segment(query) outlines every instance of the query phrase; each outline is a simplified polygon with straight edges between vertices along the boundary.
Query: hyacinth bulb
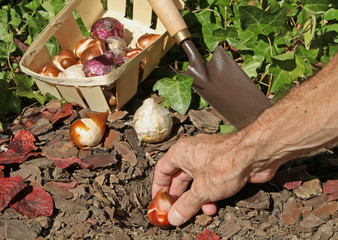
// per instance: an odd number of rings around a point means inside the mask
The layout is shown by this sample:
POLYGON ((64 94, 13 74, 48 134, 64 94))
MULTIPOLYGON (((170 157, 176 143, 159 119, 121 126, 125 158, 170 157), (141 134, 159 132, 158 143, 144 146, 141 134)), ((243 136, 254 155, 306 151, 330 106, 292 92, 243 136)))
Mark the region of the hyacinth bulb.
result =
POLYGON ((91 29, 91 37, 93 38, 97 37, 98 38, 102 41, 104 42, 108 37, 113 36, 117 36, 121 38, 123 38, 124 32, 124 26, 116 18, 110 17, 103 17, 105 18, 101 18, 94 23, 91 29))
POLYGON ((86 77, 83 71, 82 70, 83 66, 78 64, 70 66, 64 71, 59 74, 59 77, 68 78, 76 79, 79 78, 84 78, 86 77))
POLYGON ((157 103, 151 98, 147 98, 143 103, 141 107, 136 110, 133 120, 129 125, 133 126, 138 135, 138 139, 149 143, 153 143, 162 141, 169 136, 172 128, 173 123, 172 118, 168 109, 157 103))
POLYGON ((123 56, 128 52, 128 48, 126 42, 121 38, 117 36, 111 36, 106 39, 106 43, 107 45, 109 50, 113 52, 117 57, 117 55, 121 55, 123 56))
POLYGON ((105 132, 106 126, 106 121, 108 116, 109 110, 103 113, 93 112, 86 113, 88 118, 79 119, 73 122, 70 128, 70 136, 72 140, 79 148, 84 149, 95 146, 99 144, 105 132))

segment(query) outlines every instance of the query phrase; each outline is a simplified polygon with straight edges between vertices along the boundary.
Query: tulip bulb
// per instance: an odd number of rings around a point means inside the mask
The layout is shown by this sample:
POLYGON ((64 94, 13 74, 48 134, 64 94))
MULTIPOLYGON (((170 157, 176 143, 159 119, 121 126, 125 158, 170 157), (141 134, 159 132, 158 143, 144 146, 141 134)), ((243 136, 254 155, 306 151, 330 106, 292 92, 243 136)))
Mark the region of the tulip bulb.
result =
POLYGON ((147 98, 143 103, 141 107, 136 111, 132 121, 128 124, 134 127, 140 141, 144 141, 149 143, 153 143, 162 141, 169 136, 172 128, 173 122, 170 113, 166 108, 159 104, 155 102, 152 98, 147 98))
POLYGON ((149 206, 148 209, 148 217, 151 223, 155 226, 162 228, 167 228, 171 226, 171 225, 168 220, 168 214, 171 207, 173 205, 177 198, 174 196, 170 194, 164 189, 160 189, 156 194, 149 206))
POLYGON ((72 140, 79 148, 83 149, 87 149, 96 145, 99 144, 105 132, 106 125, 106 121, 108 116, 108 109, 106 112, 102 113, 90 112, 86 114, 88 118, 79 119, 73 122, 70 128, 70 136, 72 140))
POLYGON ((147 33, 138 38, 136 45, 137 48, 145 49, 146 48, 152 44, 154 42, 155 42, 160 35, 158 34, 149 34, 147 33))
POLYGON ((62 49, 58 54, 54 56, 53 60, 53 64, 59 69, 62 71, 63 71, 70 66, 73 65, 77 64, 78 58, 75 54, 74 52, 69 49, 62 49))
POLYGON ((44 75, 42 76, 53 77, 58 77, 61 72, 57 67, 50 64, 51 65, 48 65, 42 68, 39 72, 39 74, 44 75))

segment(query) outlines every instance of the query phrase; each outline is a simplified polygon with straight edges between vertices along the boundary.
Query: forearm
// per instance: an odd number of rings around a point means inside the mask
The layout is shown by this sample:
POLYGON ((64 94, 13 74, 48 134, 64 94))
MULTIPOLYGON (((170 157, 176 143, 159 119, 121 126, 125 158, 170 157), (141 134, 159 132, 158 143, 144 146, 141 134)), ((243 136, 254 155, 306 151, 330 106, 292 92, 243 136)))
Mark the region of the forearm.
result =
POLYGON ((244 137, 243 144, 254 149, 254 158, 262 160, 257 162, 258 165, 266 165, 276 163, 281 164, 304 153, 314 150, 338 139, 338 53, 319 73, 298 87, 293 88, 287 96, 278 103, 264 112, 255 122, 242 131, 244 137))

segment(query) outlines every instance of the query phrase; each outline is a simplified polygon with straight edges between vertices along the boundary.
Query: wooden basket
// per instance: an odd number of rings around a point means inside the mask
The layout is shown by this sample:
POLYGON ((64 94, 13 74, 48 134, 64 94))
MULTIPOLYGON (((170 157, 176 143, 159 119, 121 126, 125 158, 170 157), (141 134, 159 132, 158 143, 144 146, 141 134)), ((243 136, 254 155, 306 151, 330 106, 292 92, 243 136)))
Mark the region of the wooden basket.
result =
POLYGON ((64 99, 70 102, 79 104, 83 107, 88 107, 94 111, 103 112, 108 109, 111 111, 119 109, 126 103, 136 94, 138 83, 145 79, 159 63, 161 58, 170 48, 174 42, 158 18, 155 29, 150 28, 154 17, 152 9, 147 0, 133 0, 133 16, 132 20, 125 17, 127 0, 107 0, 107 10, 104 9, 100 0, 71 0, 60 12, 46 27, 28 49, 23 56, 20 62, 20 67, 22 71, 32 76, 41 92, 44 94, 49 93, 59 99, 64 99), (45 44, 54 36, 62 49, 74 49, 77 43, 84 37, 74 16, 76 14, 80 15, 82 22, 89 31, 94 22, 100 18, 109 16, 118 19, 124 26, 124 39, 130 47, 134 47, 138 37, 146 33, 153 33, 160 34, 160 37, 151 45, 145 49, 135 57, 107 75, 87 78, 71 79, 55 77, 46 77, 38 74, 39 70, 48 64, 52 62, 52 58, 45 44), (113 94, 116 98, 116 105, 110 105, 107 97, 108 93, 113 94), (139 75, 139 65, 145 57, 146 60, 141 78, 139 75))

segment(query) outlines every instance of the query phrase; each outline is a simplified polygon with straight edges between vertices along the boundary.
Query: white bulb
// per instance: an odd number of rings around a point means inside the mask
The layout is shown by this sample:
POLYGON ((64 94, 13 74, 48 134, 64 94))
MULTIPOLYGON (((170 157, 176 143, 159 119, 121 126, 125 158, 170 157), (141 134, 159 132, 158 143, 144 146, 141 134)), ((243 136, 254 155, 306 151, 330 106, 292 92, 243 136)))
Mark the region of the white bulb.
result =
POLYGON ((137 133, 139 140, 141 140, 149 143, 153 143, 163 141, 167 137, 168 137, 171 131, 173 123, 170 113, 166 108, 159 104, 155 102, 152 98, 147 98, 149 99, 144 100, 143 105, 136 111, 132 123, 129 125, 132 125, 137 133))
POLYGON ((79 65, 74 65, 70 66, 59 74, 59 77, 68 78, 76 79, 77 78, 84 78, 86 77, 83 71, 82 72, 83 65, 79 65))

